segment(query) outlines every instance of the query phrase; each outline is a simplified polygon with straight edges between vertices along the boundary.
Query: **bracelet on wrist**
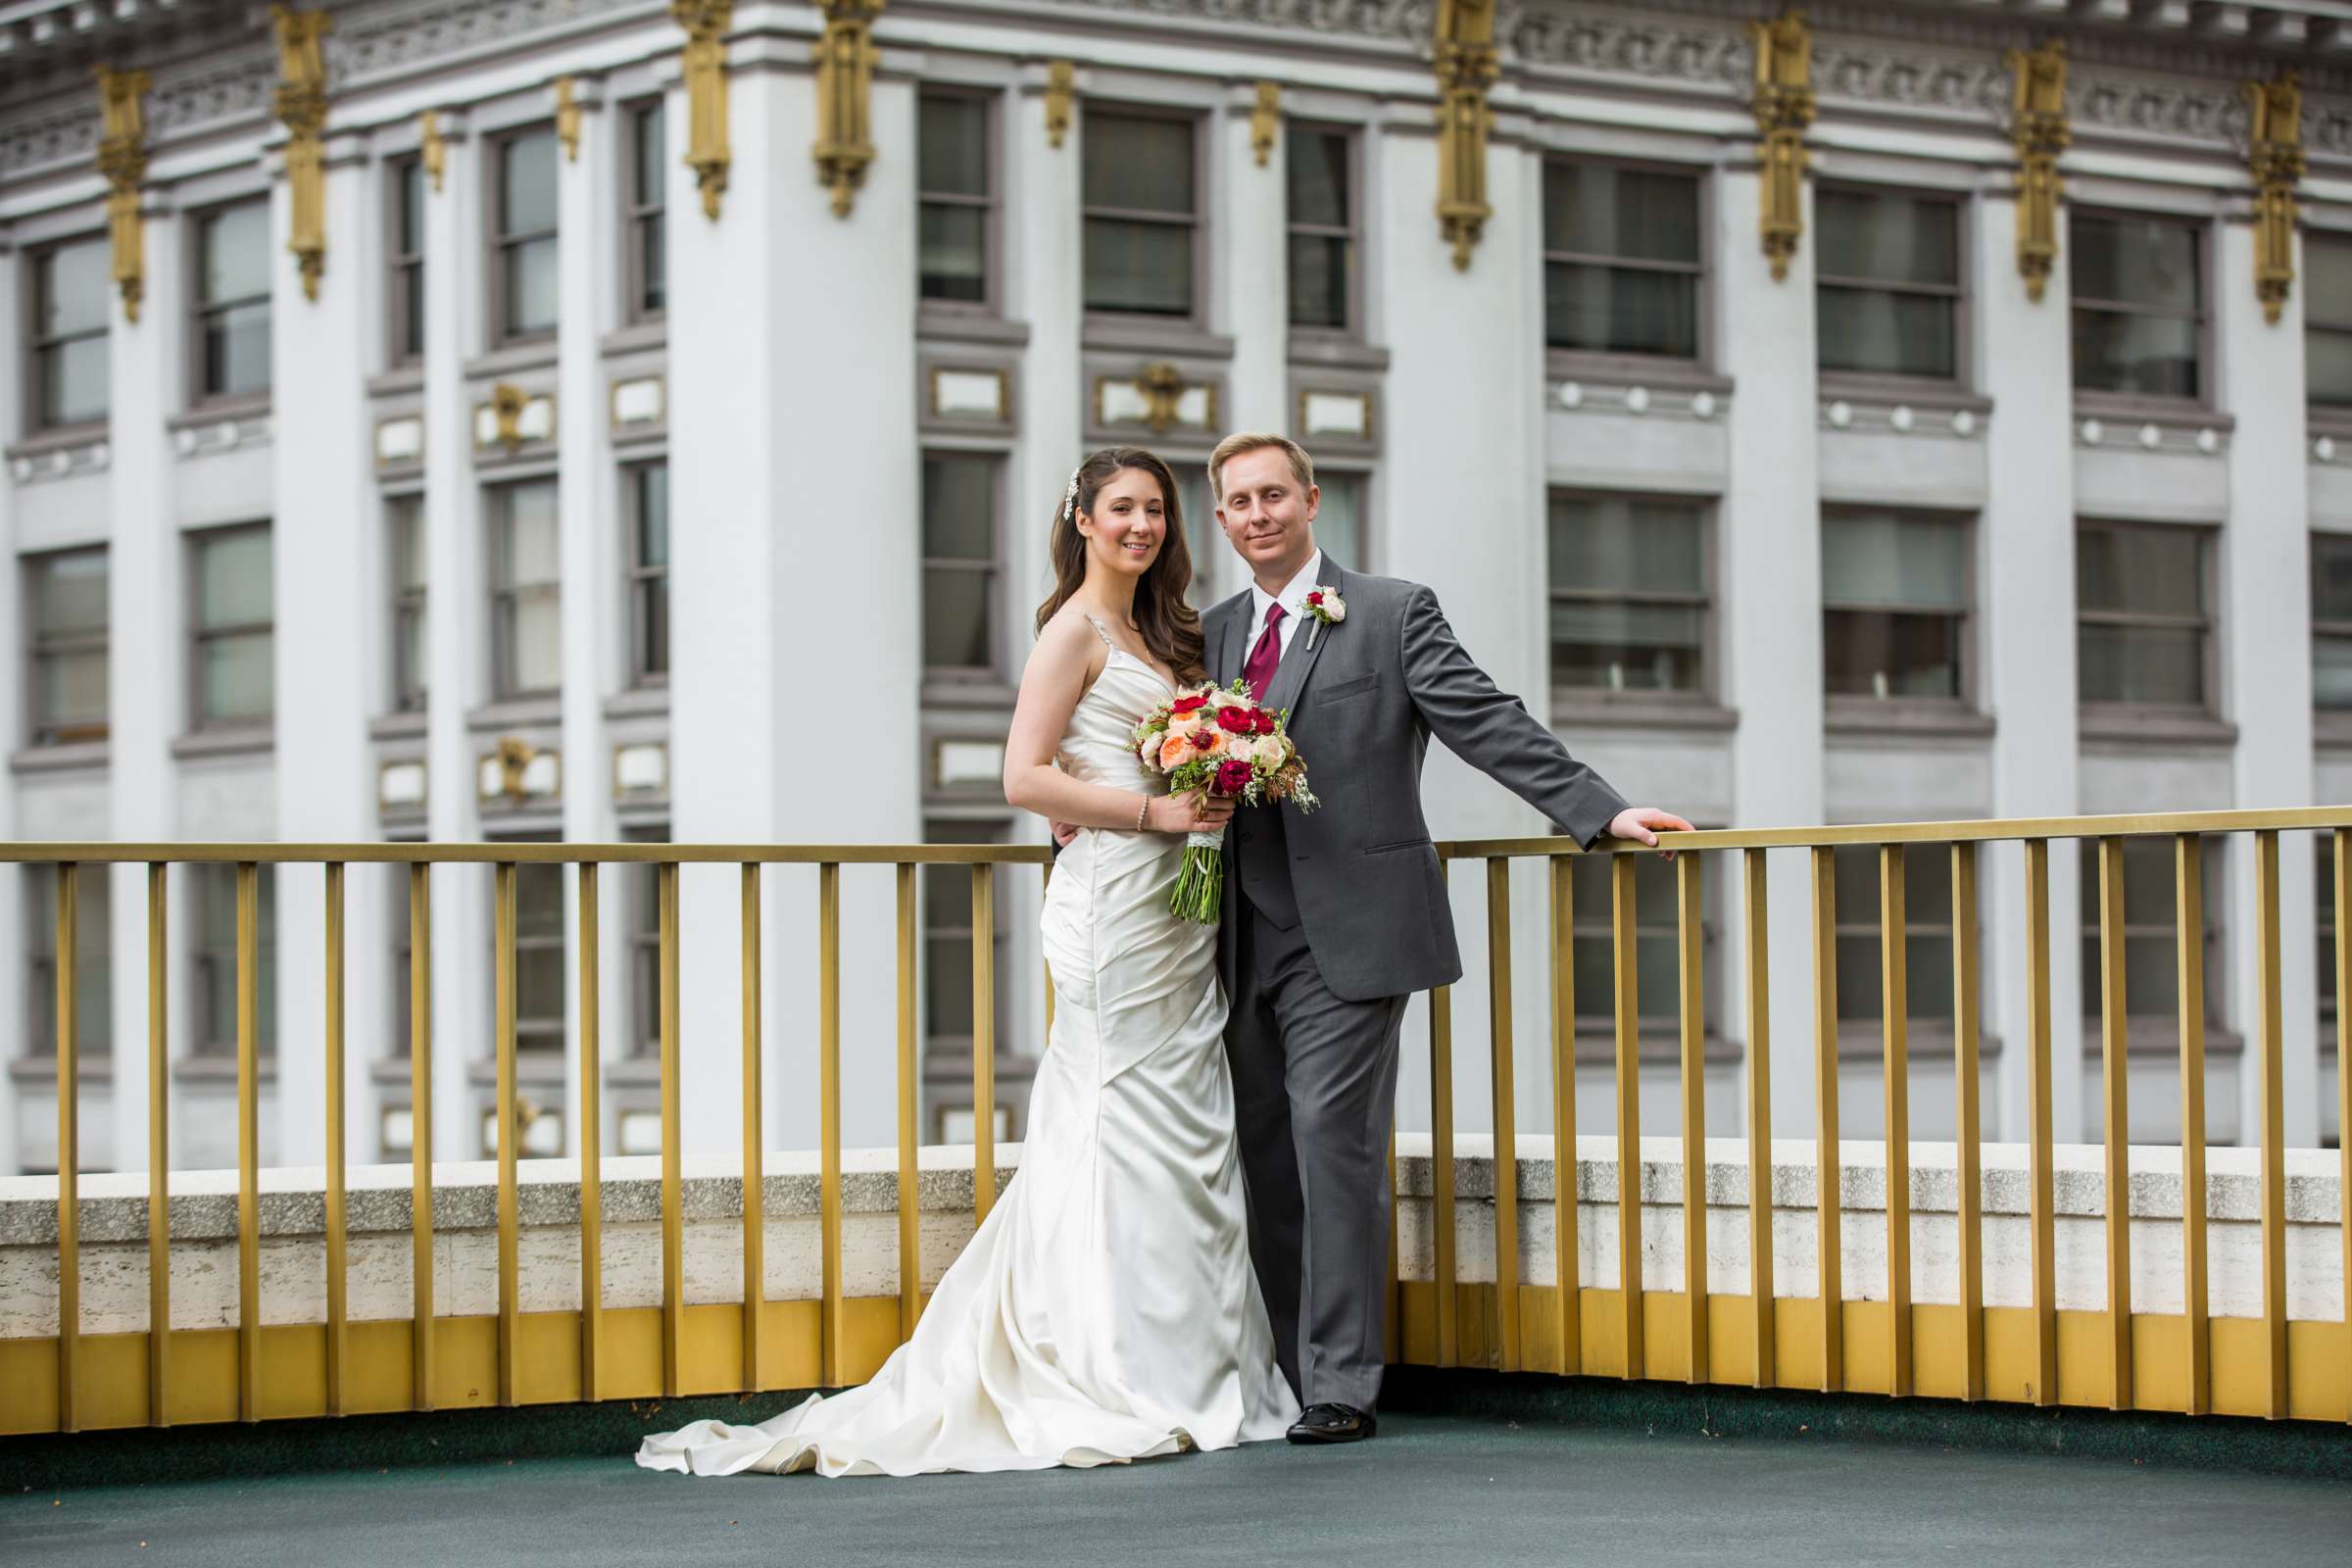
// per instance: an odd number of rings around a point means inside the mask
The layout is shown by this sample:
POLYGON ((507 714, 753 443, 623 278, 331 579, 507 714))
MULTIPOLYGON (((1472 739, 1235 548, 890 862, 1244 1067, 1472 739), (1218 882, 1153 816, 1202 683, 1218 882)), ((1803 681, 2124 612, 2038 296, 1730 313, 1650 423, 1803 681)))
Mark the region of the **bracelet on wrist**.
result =
POLYGON ((1144 831, 1152 799, 1147 795, 1143 799, 1137 817, 1134 831, 1139 832, 1144 831))

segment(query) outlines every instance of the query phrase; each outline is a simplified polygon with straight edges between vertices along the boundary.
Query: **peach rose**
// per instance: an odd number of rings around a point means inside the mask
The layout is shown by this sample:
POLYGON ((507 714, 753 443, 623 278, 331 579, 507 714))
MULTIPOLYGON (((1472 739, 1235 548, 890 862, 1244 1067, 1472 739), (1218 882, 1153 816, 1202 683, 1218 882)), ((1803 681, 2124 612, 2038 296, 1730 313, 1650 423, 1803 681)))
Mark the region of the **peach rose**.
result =
POLYGON ((1158 754, 1158 764, 1164 770, 1172 770, 1191 757, 1194 750, 1187 735, 1171 732, 1162 739, 1158 754))

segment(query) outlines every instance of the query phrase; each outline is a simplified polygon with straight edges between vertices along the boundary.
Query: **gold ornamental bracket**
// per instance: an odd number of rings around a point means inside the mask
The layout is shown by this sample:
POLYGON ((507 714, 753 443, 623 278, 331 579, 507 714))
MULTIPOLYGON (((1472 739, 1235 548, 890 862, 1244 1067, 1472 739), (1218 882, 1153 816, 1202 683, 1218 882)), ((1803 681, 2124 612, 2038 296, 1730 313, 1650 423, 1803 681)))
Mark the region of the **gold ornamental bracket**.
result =
POLYGON ((581 132, 582 107, 575 88, 575 78, 569 74, 558 76, 553 82, 555 130, 567 162, 577 162, 581 132))
POLYGON ((1064 59, 1051 62, 1048 69, 1048 78, 1044 98, 1044 122, 1050 148, 1057 150, 1063 146, 1074 117, 1077 94, 1075 64, 1064 59))
POLYGON ((1438 0, 1433 38, 1434 67, 1440 94, 1437 214, 1443 238, 1451 246, 1455 269, 1466 270, 1492 210, 1487 198, 1486 162, 1492 121, 1486 95, 1500 72, 1494 37, 1494 0, 1438 0))
POLYGON ((1147 404, 1146 420, 1155 435, 1164 435, 1178 420, 1180 404, 1187 388, 1183 374, 1171 362, 1159 361, 1147 364, 1139 372, 1133 384, 1147 404))
POLYGON ((421 113, 419 123, 419 153, 421 166, 429 178, 432 190, 437 193, 443 189, 447 164, 447 142, 442 128, 440 112, 428 110, 421 113))
POLYGON ((272 111, 290 134, 285 156, 290 199, 290 234, 288 248, 298 260, 306 298, 316 301, 325 259, 323 130, 327 109, 322 38, 332 22, 325 11, 300 12, 282 4, 271 8, 281 72, 272 111))
POLYGON ((680 57, 688 103, 688 148, 684 163, 695 172, 707 219, 717 220, 730 169, 725 36, 732 20, 732 0, 672 0, 671 15, 688 35, 680 57))
POLYGON ((1811 33, 1802 12, 1791 10, 1773 20, 1750 24, 1755 55, 1753 111, 1761 139, 1760 238, 1775 280, 1784 280, 1802 234, 1802 182, 1808 157, 1802 134, 1815 122, 1816 98, 1810 83, 1811 33))
POLYGON ((2040 303, 2058 252, 2058 211, 2064 188, 2057 162, 2072 137, 2065 103, 2067 60, 2063 39, 2051 39, 2034 51, 2009 50, 2004 59, 2014 78, 2011 135, 2017 158, 2017 259, 2030 302, 2040 303))
POLYGON ((120 292, 126 320, 137 322, 144 289, 143 220, 140 208, 140 191, 148 165, 142 98, 150 86, 149 74, 142 71, 116 72, 102 65, 96 69, 103 116, 103 133, 98 153, 98 169, 107 181, 113 277, 120 292))
POLYGON ((2307 166, 2301 131, 2302 95, 2297 74, 2289 70, 2271 82, 2248 82, 2243 86, 2253 112, 2249 128, 2249 165, 2256 185, 2254 229, 2256 289, 2267 323, 2278 324, 2293 282, 2293 248, 2297 210, 2295 188, 2307 166))
POLYGON ((1281 122, 1280 86, 1274 81, 1262 80, 1255 84, 1253 105, 1250 118, 1250 138, 1256 166, 1266 168, 1277 142, 1281 122))
POLYGON ((835 217, 849 217, 864 172, 876 155, 871 139, 871 87, 876 56, 870 28, 885 0, 815 0, 825 17, 823 35, 811 49, 816 67, 818 134, 812 151, 819 179, 830 190, 835 217))

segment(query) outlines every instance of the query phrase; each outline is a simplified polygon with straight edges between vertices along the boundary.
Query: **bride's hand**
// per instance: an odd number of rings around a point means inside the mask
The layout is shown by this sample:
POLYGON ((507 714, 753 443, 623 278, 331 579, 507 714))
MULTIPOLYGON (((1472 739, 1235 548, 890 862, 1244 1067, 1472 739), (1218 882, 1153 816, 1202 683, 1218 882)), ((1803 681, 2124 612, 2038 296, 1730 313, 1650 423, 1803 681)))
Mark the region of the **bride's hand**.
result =
POLYGON ((1203 791, 1153 797, 1146 813, 1146 828, 1151 831, 1172 834, 1214 831, 1222 828, 1232 817, 1237 804, 1232 798, 1207 795, 1203 791))

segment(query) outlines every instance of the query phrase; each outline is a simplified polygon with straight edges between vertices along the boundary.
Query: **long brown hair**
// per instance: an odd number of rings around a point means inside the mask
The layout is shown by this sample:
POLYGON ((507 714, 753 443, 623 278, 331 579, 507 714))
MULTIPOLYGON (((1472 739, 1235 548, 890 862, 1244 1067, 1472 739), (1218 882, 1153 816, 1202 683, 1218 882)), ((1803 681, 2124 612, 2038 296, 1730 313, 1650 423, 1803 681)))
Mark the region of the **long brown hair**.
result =
POLYGON ((1082 587, 1087 573, 1088 540, 1077 528, 1077 514, 1091 512, 1102 489, 1122 470, 1135 469, 1150 473, 1161 487, 1166 530, 1161 549, 1137 585, 1134 602, 1134 625, 1147 650, 1187 682, 1204 678, 1204 641, 1198 612, 1186 600, 1193 574, 1176 480, 1168 466, 1154 454, 1137 447, 1114 447, 1098 450, 1084 460, 1073 478, 1074 491, 1066 501, 1057 501, 1049 551, 1057 583, 1037 612, 1036 626, 1040 631, 1082 587))

